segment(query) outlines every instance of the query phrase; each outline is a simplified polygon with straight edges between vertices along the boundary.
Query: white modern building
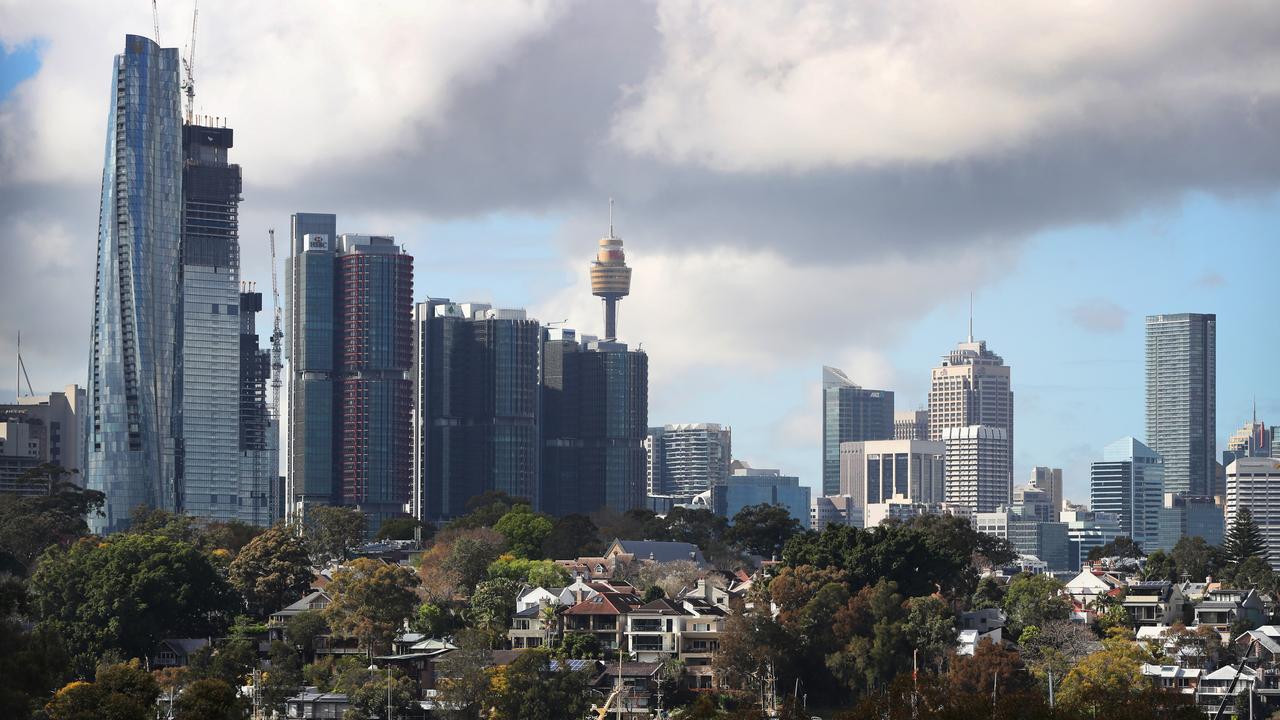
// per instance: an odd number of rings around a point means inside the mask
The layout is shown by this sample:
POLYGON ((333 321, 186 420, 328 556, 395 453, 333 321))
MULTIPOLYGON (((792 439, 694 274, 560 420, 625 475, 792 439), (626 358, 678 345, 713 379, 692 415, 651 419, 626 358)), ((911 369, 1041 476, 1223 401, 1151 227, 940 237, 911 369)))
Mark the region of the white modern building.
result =
POLYGON ((969 506, 974 512, 990 512, 1011 502, 1012 480, 1009 450, 1009 436, 1005 428, 983 425, 971 425, 963 427, 949 427, 941 430, 941 439, 945 449, 945 498, 947 502, 969 506))
POLYGON ((1146 548, 1155 548, 1160 542, 1160 511, 1163 506, 1164 478, 1162 459, 1156 452, 1134 438, 1126 437, 1109 444, 1103 451, 1103 460, 1091 465, 1091 508, 1096 511, 1112 513, 1119 517, 1121 532, 1146 548))
POLYGON ((840 494, 853 496, 856 504, 862 507, 894 501, 929 504, 942 503, 945 499, 944 444, 937 442, 918 440, 883 440, 879 441, 847 442, 840 444, 840 494))
POLYGON ((1260 458, 1239 458, 1226 468, 1226 493, 1225 526, 1229 530, 1241 509, 1247 508, 1264 535, 1267 546, 1267 558, 1273 569, 1280 570, 1280 459, 1260 458))
POLYGON ((671 496, 678 499, 692 497, 708 490, 715 484, 724 482, 729 476, 732 457, 731 428, 714 423, 674 424, 650 428, 645 443, 647 458, 647 493, 651 496, 671 496))

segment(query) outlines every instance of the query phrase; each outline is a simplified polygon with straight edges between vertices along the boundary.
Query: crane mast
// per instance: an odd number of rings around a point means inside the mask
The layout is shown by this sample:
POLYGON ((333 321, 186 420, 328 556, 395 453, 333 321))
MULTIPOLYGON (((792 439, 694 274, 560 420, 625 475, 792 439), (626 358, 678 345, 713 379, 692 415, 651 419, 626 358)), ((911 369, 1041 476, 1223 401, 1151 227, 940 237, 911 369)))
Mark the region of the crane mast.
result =
POLYGON ((283 369, 281 344, 283 339, 282 324, 282 314, 279 294, 275 238, 274 229, 269 229, 273 308, 273 329, 271 337, 271 369, 273 398, 271 412, 279 428, 280 397, 282 385, 282 373, 283 369))

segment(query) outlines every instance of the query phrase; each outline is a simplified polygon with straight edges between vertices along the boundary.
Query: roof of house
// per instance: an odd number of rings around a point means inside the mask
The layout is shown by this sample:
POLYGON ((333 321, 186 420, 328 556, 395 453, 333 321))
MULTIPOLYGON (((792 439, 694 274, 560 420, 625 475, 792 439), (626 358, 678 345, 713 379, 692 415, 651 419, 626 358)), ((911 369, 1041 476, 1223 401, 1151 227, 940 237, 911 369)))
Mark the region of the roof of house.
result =
MULTIPOLYGON (((656 674, 661 668, 661 663, 653 662, 640 662, 624 661, 621 665, 621 677, 650 677, 656 674)), ((601 677, 619 677, 619 664, 615 662, 605 662, 601 677)))
POLYGON ((692 611, 698 615, 723 616, 728 615, 723 608, 709 601, 699 598, 684 598, 683 602, 688 610, 692 611))
POLYGON ((314 590, 297 601, 274 613, 274 615, 293 615, 316 609, 311 606, 318 600, 323 600, 323 605, 327 605, 331 599, 323 590, 314 590))
POLYGON ((1171 679, 1199 677, 1202 673, 1201 669, 1184 668, 1176 665, 1163 665, 1143 664, 1141 668, 1142 675, 1153 677, 1171 678, 1171 679))
POLYGON ((206 646, 211 642, 206 638, 166 638, 159 642, 169 646, 185 655, 189 655, 206 646))
POLYGON ((682 607, 677 606, 670 601, 664 598, 660 598, 631 609, 631 613, 640 614, 679 615, 687 614, 682 607))
POLYGON ((680 560, 691 560, 701 567, 706 567, 707 563, 699 547, 690 543, 641 540, 629 540, 615 539, 608 550, 609 555, 629 555, 638 560, 643 561, 647 560, 662 563, 680 560))
POLYGON ((312 703, 316 702, 341 703, 349 703, 348 695, 341 693, 325 693, 319 692, 317 687, 307 687, 303 691, 296 695, 287 699, 286 702, 305 702, 312 703))
MULTIPOLYGON (((1229 681, 1234 678, 1237 670, 1236 666, 1230 665, 1225 665, 1210 673, 1202 676, 1202 680, 1220 680, 1229 681)), ((1254 676, 1253 670, 1247 667, 1243 667, 1240 671, 1240 676, 1241 680, 1252 680, 1254 676)))
POLYGON ((620 615, 642 604, 640 598, 631 593, 601 592, 576 604, 564 611, 565 615, 620 615))

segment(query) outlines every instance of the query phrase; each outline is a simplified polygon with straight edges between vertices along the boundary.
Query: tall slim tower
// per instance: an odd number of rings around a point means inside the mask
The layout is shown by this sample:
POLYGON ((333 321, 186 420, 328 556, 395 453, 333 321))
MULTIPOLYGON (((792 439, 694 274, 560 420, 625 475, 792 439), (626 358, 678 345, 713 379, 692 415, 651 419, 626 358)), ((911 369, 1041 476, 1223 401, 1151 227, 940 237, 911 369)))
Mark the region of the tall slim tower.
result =
POLYGON ((617 301, 629 294, 631 269, 626 266, 622 239, 615 236, 612 221, 612 199, 610 205, 610 221, 609 236, 599 239, 599 250, 590 270, 593 295, 603 298, 605 310, 605 328, 604 339, 608 341, 617 339, 616 326, 617 301))
POLYGON ((124 52, 115 58, 102 187, 85 419, 85 479, 87 487, 107 493, 102 517, 89 518, 92 530, 102 533, 125 529, 135 505, 177 510, 175 459, 177 426, 174 378, 179 369, 177 356, 183 161, 178 49, 162 48, 149 39, 128 34, 124 52))
POLYGON ((1014 433, 1014 397, 1011 387, 1011 368, 1005 364, 1000 356, 989 350, 985 341, 974 341, 971 322, 969 338, 942 357, 940 365, 932 370, 929 397, 928 431, 930 440, 942 440, 946 429, 969 427, 979 425, 1004 429, 1008 458, 1004 466, 1012 472, 1014 433))
POLYGON ((1223 488, 1216 487, 1216 315, 1184 313, 1148 316, 1146 320, 1146 416, 1147 444, 1163 458, 1165 491, 1199 496, 1220 495, 1223 488))

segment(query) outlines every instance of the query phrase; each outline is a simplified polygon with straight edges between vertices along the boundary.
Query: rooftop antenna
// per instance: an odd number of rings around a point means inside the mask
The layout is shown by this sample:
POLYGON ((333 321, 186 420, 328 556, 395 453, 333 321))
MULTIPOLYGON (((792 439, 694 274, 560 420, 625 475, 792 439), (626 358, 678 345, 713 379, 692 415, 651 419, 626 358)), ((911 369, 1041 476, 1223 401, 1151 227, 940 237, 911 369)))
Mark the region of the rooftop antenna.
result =
POLYGON ((15 398, 21 398, 21 387, 24 377, 28 388, 28 396, 34 396, 34 392, 31 385, 21 354, 21 336, 20 331, 17 334, 16 363, 16 373, 15 398))
POLYGON ((614 237, 613 218, 613 211, 614 201, 611 196, 609 199, 609 236, 610 238, 614 237))
POLYGON ((157 45, 161 44, 158 14, 157 0, 152 0, 153 29, 154 33, 154 39, 157 45))

